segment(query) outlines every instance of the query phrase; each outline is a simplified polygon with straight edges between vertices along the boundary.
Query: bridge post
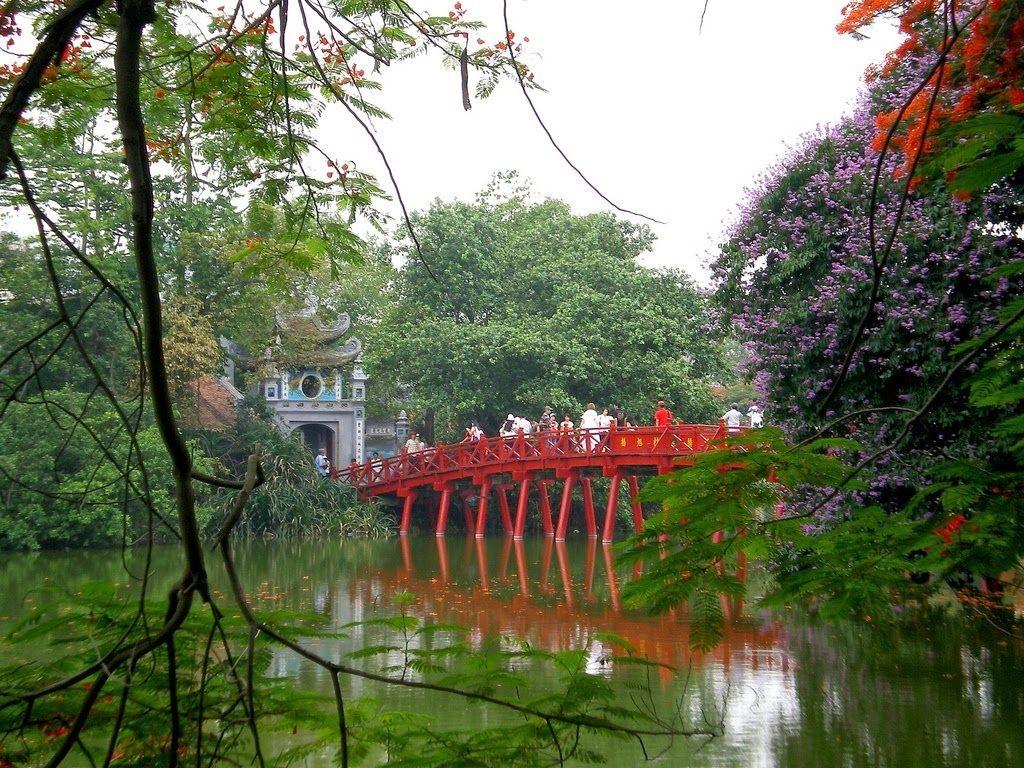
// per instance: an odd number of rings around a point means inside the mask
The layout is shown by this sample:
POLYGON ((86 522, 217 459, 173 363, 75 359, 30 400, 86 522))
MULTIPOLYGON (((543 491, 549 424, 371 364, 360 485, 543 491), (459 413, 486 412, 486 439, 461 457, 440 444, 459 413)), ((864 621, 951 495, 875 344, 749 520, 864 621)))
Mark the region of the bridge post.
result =
POLYGON ((639 487, 636 475, 629 475, 628 480, 632 509, 634 529, 637 533, 642 532, 644 525, 642 505, 639 499, 639 487))
POLYGON ((404 492, 403 507, 399 530, 400 535, 407 535, 410 529, 412 509, 416 499, 416 490, 410 489, 404 492))
POLYGON ((483 538, 485 533, 488 496, 490 491, 491 482, 489 477, 485 476, 480 483, 479 497, 475 533, 475 538, 483 538))
POLYGON ((578 472, 574 471, 570 471, 565 478, 559 509, 559 514, 557 527, 555 535, 556 541, 565 541, 566 533, 568 525, 572 498, 572 493, 578 477, 578 472))
POLYGON ((543 532, 545 536, 554 536, 554 531, 551 511, 550 500, 548 494, 549 480, 541 480, 539 483, 539 493, 541 520, 543 532))
POLYGON ((507 491, 507 486, 501 483, 496 489, 498 493, 499 509, 501 522, 504 530, 505 535, 513 535, 513 528, 511 519, 507 491))
POLYGON ((592 486, 590 477, 582 477, 581 482, 583 495, 586 532, 589 538, 597 538, 595 513, 592 486))
POLYGON ((439 503, 438 512, 435 535, 440 537, 445 535, 453 488, 450 483, 445 483, 441 489, 441 495, 439 503))
POLYGON ((607 504, 602 537, 602 542, 606 544, 613 541, 614 533, 615 519, 617 512, 620 486, 623 478, 623 474, 621 470, 616 470, 613 474, 610 480, 610 486, 607 504))
POLYGON ((521 540, 524 538, 527 510, 531 480, 528 474, 522 478, 517 499, 517 505, 514 534, 514 538, 521 540))

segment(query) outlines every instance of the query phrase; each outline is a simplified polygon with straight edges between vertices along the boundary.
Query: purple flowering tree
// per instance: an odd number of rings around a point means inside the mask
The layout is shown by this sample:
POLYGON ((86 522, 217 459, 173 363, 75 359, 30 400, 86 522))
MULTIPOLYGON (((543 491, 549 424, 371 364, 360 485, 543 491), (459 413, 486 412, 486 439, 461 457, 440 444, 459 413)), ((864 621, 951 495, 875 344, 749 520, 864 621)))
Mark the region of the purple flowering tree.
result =
MULTIPOLYGON (((879 155, 870 145, 876 133, 874 115, 903 98, 905 88, 897 78, 863 97, 851 117, 806 139, 752 188, 731 232, 712 266, 719 299, 748 353, 744 372, 753 380, 770 418, 798 438, 844 415, 873 408, 837 426, 870 449, 883 444, 907 417, 897 408, 919 406, 941 382, 951 367, 957 345, 982 334, 1014 288, 1006 278, 992 279, 993 268, 1021 257, 1019 195, 998 188, 971 199, 957 200, 940 181, 917 186, 900 213, 904 179, 899 178, 900 157, 889 155, 882 164, 875 217, 877 255, 900 217, 878 294, 839 394, 821 407, 835 382, 856 327, 868 310, 872 265, 869 219, 871 191, 879 155)), ((878 457, 868 496, 873 501, 902 502, 919 480, 921 470, 949 455, 970 456, 984 451, 992 427, 984 411, 968 410, 965 381, 975 367, 967 366, 896 452, 878 457)))

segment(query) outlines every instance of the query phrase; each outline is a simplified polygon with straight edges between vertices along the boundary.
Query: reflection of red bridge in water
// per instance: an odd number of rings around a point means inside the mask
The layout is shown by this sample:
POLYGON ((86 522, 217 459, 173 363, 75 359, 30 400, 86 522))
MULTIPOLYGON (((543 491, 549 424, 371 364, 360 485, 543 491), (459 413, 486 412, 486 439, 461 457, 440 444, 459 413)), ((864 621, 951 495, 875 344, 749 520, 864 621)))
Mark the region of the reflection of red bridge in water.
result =
MULTIPOLYGON (((631 641, 640 655, 679 670, 691 662, 718 660, 727 672, 733 652, 751 653, 751 667, 781 665, 784 672, 789 662, 784 646, 784 630, 774 621, 759 621, 743 616, 742 600, 722 598, 727 627, 722 644, 707 655, 689 650, 689 621, 675 612, 659 617, 649 617, 624 611, 621 604, 621 574, 615 571, 611 549, 591 539, 586 542, 582 574, 573 572, 568 545, 544 538, 538 560, 535 545, 508 537, 502 541, 497 561, 493 557, 492 541, 468 538, 459 562, 452 568, 447 540, 438 537, 436 562, 414 562, 414 548, 406 536, 401 539, 403 567, 377 571, 370 578, 350 583, 350 589, 362 590, 365 603, 406 589, 418 596, 421 612, 442 621, 452 621, 479 632, 481 636, 512 635, 530 640, 545 650, 555 651, 579 647, 594 632, 611 632, 631 641), (474 570, 469 584, 465 576, 474 570)), ((736 574, 745 581, 745 565, 736 574)), ((661 670, 662 677, 672 677, 668 670, 661 670)), ((639 576, 639 568, 634 568, 632 578, 639 576)))
POLYGON ((482 538, 486 528, 489 495, 495 491, 504 533, 523 538, 531 489, 537 487, 541 525, 545 534, 564 541, 568 528, 573 490, 578 483, 582 490, 585 531, 590 538, 598 536, 591 478, 600 475, 611 479, 601 540, 611 542, 622 480, 627 480, 632 503, 634 529, 642 528, 643 518, 638 496, 638 475, 663 474, 692 463, 692 455, 708 450, 713 442, 729 434, 722 421, 717 425, 684 425, 541 433, 507 438, 483 438, 479 442, 435 447, 361 465, 353 464, 333 475, 356 486, 364 497, 397 497, 404 502, 399 533, 408 534, 416 501, 437 498, 436 503, 419 506, 436 509, 435 534, 444 535, 453 493, 461 493, 467 530, 482 538), (559 479, 563 481, 557 523, 553 523, 548 488, 559 479), (509 507, 508 489, 518 485, 514 520, 509 507), (475 516, 469 508, 469 499, 477 498, 475 516))

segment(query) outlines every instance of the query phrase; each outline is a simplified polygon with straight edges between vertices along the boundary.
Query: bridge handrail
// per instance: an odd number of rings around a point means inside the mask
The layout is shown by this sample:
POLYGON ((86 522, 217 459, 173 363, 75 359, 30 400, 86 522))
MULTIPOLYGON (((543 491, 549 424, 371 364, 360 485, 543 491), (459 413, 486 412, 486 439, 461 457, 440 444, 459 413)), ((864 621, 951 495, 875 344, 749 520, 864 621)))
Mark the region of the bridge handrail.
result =
POLYGON ((567 431, 554 430, 524 434, 521 429, 516 436, 483 437, 477 442, 464 441, 450 445, 440 444, 415 452, 403 452, 387 459, 369 460, 362 464, 352 463, 347 467, 333 470, 332 474, 336 479, 361 487, 390 483, 455 470, 486 466, 515 460, 557 458, 584 455, 609 455, 678 456, 707 450, 713 441, 744 430, 748 427, 730 428, 720 422, 716 425, 689 424, 660 427, 653 426, 582 429, 567 431))

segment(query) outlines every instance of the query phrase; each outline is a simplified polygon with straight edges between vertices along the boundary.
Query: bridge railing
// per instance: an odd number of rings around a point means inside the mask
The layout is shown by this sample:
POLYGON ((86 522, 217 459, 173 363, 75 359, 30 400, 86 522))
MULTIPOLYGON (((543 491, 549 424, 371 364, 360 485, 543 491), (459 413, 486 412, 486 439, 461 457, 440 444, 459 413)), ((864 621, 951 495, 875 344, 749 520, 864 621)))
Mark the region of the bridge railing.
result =
POLYGON ((333 471, 334 478, 360 487, 386 484, 423 476, 533 459, 552 459, 585 455, 602 456, 678 456, 705 451, 716 440, 726 437, 732 431, 721 423, 717 425, 676 425, 665 427, 636 427, 539 432, 505 437, 483 437, 477 442, 464 441, 453 445, 441 444, 414 452, 404 452, 394 457, 352 465, 333 471))

